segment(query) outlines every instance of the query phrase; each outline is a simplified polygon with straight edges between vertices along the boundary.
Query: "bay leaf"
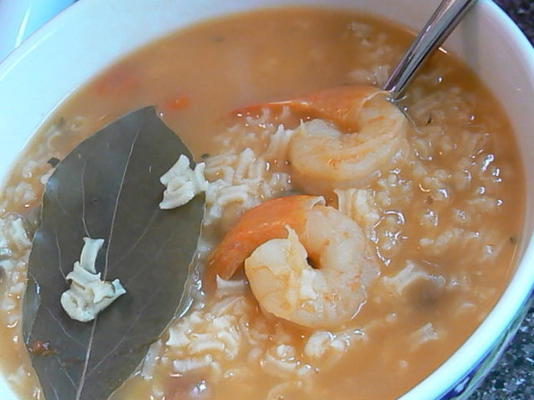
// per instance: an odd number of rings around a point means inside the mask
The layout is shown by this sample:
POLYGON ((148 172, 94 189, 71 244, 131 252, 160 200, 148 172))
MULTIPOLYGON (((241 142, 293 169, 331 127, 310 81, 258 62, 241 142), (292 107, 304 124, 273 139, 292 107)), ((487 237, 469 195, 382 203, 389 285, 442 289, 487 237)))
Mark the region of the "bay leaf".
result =
POLYGON ((180 154, 191 155, 183 143, 157 116, 153 108, 149 107, 132 113, 116 121, 83 142, 58 164, 45 189, 39 228, 35 234, 29 261, 28 285, 23 308, 23 336, 47 400, 105 400, 139 366, 149 347, 163 332, 187 297, 184 286, 197 246, 204 206, 204 196, 198 196, 186 205, 173 210, 160 210, 159 206, 164 188, 159 179, 173 164, 180 154), (120 279, 127 292, 89 323, 83 323, 70 319, 60 305, 60 295, 69 287, 64 277, 73 269, 73 263, 79 259, 84 237, 105 238, 105 243, 98 255, 96 265, 104 280, 120 279))

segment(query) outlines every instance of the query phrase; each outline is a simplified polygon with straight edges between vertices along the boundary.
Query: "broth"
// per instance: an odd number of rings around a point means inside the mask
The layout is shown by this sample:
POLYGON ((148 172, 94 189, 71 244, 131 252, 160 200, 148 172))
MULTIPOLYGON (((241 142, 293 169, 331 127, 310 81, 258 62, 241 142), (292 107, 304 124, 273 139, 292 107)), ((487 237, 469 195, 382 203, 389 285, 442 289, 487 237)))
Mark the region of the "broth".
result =
MULTIPOLYGON (((243 316, 246 328, 265 336, 256 347, 243 341, 233 358, 206 352, 222 371, 202 367, 179 373, 173 361, 183 359, 185 350, 168 345, 169 331, 153 348, 156 361, 150 373, 141 372, 129 380, 112 399, 235 398, 237 392, 242 398, 339 399, 391 399, 399 397, 437 368, 470 336, 498 300, 511 275, 524 206, 524 179, 512 130, 498 103, 472 72, 447 52, 437 52, 414 81, 401 105, 415 126, 408 138, 415 160, 409 166, 390 170, 365 188, 373 195, 369 203, 380 215, 380 222, 366 227, 366 233, 377 250, 382 276, 392 279, 369 286, 366 303, 356 317, 340 331, 327 332, 345 343, 340 355, 330 348, 314 359, 306 349, 313 332, 262 312, 247 285, 232 295, 238 305, 223 315, 229 322, 236 312, 243 316), (393 295, 386 287, 388 282, 395 287, 410 264, 425 276, 393 295), (286 377, 276 369, 285 362, 286 377), (429 277, 439 277, 437 287, 429 277), (294 367, 310 378, 299 376, 294 367), (277 367, 270 368, 270 359, 277 367)), ((315 9, 277 9, 233 16, 199 24, 154 43, 121 60, 62 104, 25 150, 2 193, 2 217, 5 221, 39 204, 43 186, 39 179, 51 169, 47 162, 52 156, 61 159, 80 141, 125 112, 155 103, 163 119, 185 142, 197 158, 220 154, 238 154, 250 147, 257 157, 268 145, 277 123, 266 123, 264 119, 249 117, 230 129, 228 113, 241 106, 295 97, 315 90, 354 83, 381 85, 413 36, 391 23, 365 15, 315 9)), ((2 277, 1 345, 3 350, 2 369, 24 399, 41 398, 20 337, 20 303, 23 287, 10 291, 17 283, 24 282, 28 246, 10 255, 17 265, 2 277)), ((217 310, 223 300, 215 295, 201 300, 182 324, 199 334, 215 334, 209 321, 221 316, 217 310)), ((213 241, 217 241, 244 210, 228 210, 229 217, 213 221, 213 241)), ((291 174, 290 164, 277 165, 265 174, 291 174)), ((298 128, 298 118, 280 117, 287 130, 298 128)), ((290 179, 274 191, 279 195, 293 188, 290 179)), ((344 202, 330 193, 327 197, 330 205, 344 202)), ((175 322, 170 331, 179 331, 181 322, 175 322)))

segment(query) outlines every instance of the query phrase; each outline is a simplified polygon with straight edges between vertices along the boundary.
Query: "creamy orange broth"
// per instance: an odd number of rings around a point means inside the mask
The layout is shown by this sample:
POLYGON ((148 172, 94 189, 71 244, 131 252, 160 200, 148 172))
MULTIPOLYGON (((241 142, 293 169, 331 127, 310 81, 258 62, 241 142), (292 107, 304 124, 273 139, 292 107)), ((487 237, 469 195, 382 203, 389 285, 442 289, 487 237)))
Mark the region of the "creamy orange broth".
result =
MULTIPOLYGON (((524 205, 524 180, 515 141, 507 119, 497 101, 470 70, 451 55, 441 51, 433 57, 410 88, 401 105, 415 126, 409 140, 417 160, 414 168, 391 172, 382 182, 370 185, 385 216, 374 231, 383 276, 394 277, 410 259, 448 282, 438 290, 422 281, 414 283, 400 296, 389 295, 379 283, 369 288, 367 303, 347 328, 358 336, 360 329, 367 339, 352 343, 338 362, 326 369, 318 360, 311 393, 302 386, 289 387, 276 398, 299 399, 323 398, 363 400, 397 398, 431 373, 464 342, 492 308, 506 286, 513 268, 524 205), (419 345, 414 343, 416 331, 430 322, 438 337, 419 345), (477 236, 472 243, 454 236, 461 230, 477 236), (400 212, 405 223, 395 220, 400 212)), ((222 143, 213 139, 217 135, 229 136, 237 153, 245 147, 228 128, 228 113, 240 106, 293 97, 318 89, 352 83, 380 84, 412 38, 412 34, 390 23, 364 15, 312 9, 274 9, 205 22, 153 43, 117 63, 62 104, 25 150, 3 193, 1 216, 22 212, 38 204, 43 189, 38 178, 47 171, 46 161, 51 157, 63 158, 81 140, 125 112, 155 103, 164 120, 177 132, 198 158, 220 153, 222 143), (29 196, 19 196, 14 189, 22 182, 28 184, 29 196), (37 160, 30 174, 26 173, 28 160, 37 160)), ((205 370, 179 375, 166 363, 157 364, 153 379, 131 378, 112 399, 153 399, 155 386, 162 389, 165 399, 212 398, 262 398, 285 379, 270 375, 243 350, 235 359, 222 363, 223 370, 246 368, 249 373, 213 382, 205 370)), ((308 331, 293 324, 264 316, 250 291, 244 293, 250 323, 266 324, 285 333, 284 343, 293 346, 300 358, 308 331)), ((20 325, 1 324, 2 369, 7 376, 15 376, 20 365, 29 366, 20 337, 20 325)), ((14 381, 22 399, 40 398, 34 376, 14 381)), ((275 334, 266 341, 275 346, 280 339, 275 334)), ((218 300, 208 299, 206 309, 210 310, 218 300)), ((284 120, 289 127, 296 127, 298 121, 284 120)), ((278 166, 280 171, 290 172, 290 166, 278 166)), ((228 228, 221 220, 218 232, 228 228)), ((251 126, 248 130, 259 131, 263 126, 251 126)), ((331 194, 326 194, 333 205, 337 202, 331 194)), ((5 278, 1 290, 7 291, 5 278)))

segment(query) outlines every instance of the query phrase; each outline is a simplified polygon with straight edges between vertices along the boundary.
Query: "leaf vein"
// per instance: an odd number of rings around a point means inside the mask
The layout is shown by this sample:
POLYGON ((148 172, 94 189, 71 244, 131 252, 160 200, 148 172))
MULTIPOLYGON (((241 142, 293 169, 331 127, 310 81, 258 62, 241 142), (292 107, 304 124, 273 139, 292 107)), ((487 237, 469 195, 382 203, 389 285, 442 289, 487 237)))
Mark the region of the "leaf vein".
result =
POLYGON ((144 311, 151 305, 151 301, 160 293, 161 287, 157 290, 152 292, 152 294, 149 298, 144 304, 144 306, 138 311, 137 315, 121 338, 113 347, 110 351, 106 352, 106 354, 98 363, 93 366, 87 376, 91 376, 93 372, 97 370, 100 365, 107 360, 110 356, 114 355, 114 353, 124 341, 125 339, 135 326, 139 320, 143 315, 144 311))
POLYGON ((128 169, 132 156, 135 145, 138 139, 141 132, 141 128, 138 128, 131 145, 127 159, 125 164, 123 173, 115 201, 110 230, 109 232, 108 243, 105 256, 105 262, 103 274, 103 279, 106 280, 107 276, 109 261, 109 253, 111 248, 112 243, 113 233, 115 226, 118 208, 120 201, 119 201, 122 193, 125 180, 128 169))
POLYGON ((84 361, 84 364, 81 376, 80 375, 80 380, 76 394, 76 400, 79 400, 81 397, 85 383, 86 377, 89 361, 91 354, 95 331, 98 320, 98 314, 93 322, 89 341, 84 361))
POLYGON ((68 378, 68 380, 71 384, 73 388, 77 388, 76 384, 73 379, 64 367, 61 359, 56 355, 55 354, 54 357, 64 375, 68 378))
POLYGON ((90 238, 92 237, 88 229, 86 221, 86 205, 85 184, 85 175, 87 163, 86 159, 82 168, 81 179, 82 204, 82 221, 84 229, 85 235, 90 238))
POLYGON ((57 229, 55 232, 55 241, 57 254, 58 260, 58 268, 60 273, 66 281, 66 276, 62 268, 62 254, 61 249, 58 238, 57 229))
MULTIPOLYGON (((145 264, 145 265, 137 270, 136 273, 128 277, 124 280, 125 285, 126 285, 131 281, 136 279, 140 276, 139 275, 143 274, 146 270, 152 264, 146 263, 145 264)), ((176 230, 168 239, 164 241, 154 255, 153 259, 156 260, 158 259, 161 252, 167 245, 170 242, 174 239, 177 234, 176 230)))
POLYGON ((118 260, 114 262, 110 265, 110 269, 114 266, 121 263, 137 246, 148 232, 149 231, 157 216, 160 210, 159 209, 155 209, 151 217, 149 222, 145 227, 143 231, 129 248, 118 260))
POLYGON ((53 314, 49 308, 47 308, 48 313, 49 313, 52 318, 58 325, 67 337, 73 341, 75 343, 82 347, 86 346, 68 332, 61 321, 53 314))

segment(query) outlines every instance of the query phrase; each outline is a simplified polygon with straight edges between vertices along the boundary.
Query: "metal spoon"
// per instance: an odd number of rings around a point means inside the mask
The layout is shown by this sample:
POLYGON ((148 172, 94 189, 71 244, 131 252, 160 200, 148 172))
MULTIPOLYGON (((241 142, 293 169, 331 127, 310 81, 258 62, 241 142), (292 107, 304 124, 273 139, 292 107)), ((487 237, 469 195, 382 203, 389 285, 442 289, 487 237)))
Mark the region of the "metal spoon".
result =
POLYGON ((424 27, 419 33, 416 38, 395 68, 382 89, 389 91, 391 100, 396 100, 402 97, 408 85, 411 81, 416 73, 422 65, 438 46, 439 47, 454 29, 470 8, 475 4, 476 0, 443 0, 424 27))
MULTIPOLYGON (((477 0, 442 0, 438 7, 403 56, 382 88, 389 93, 389 100, 393 102, 402 98, 407 87, 419 69, 436 48, 440 46, 454 29, 469 9, 475 4, 477 0)), ((336 96, 340 96, 339 91, 326 89, 312 94, 312 96, 306 96, 286 100, 255 104, 236 109, 231 113, 239 116, 257 112, 266 107, 280 107, 287 106, 301 112, 313 112, 316 116, 323 117, 332 112, 339 117, 339 102, 336 104, 336 96)), ((339 119, 331 122, 341 123, 339 119)))

